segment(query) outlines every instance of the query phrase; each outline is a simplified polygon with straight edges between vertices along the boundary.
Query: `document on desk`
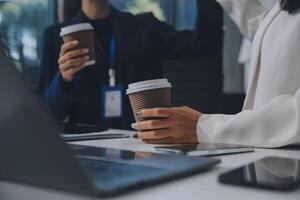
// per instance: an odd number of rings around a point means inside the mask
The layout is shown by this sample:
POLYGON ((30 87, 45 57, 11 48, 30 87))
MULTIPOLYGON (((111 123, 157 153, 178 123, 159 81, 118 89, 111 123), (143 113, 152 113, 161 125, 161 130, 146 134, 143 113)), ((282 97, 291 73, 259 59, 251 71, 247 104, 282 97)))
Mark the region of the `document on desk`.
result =
POLYGON ((101 132, 90 133, 74 134, 61 134, 62 137, 65 141, 70 142, 80 141, 91 140, 98 140, 111 139, 128 138, 132 137, 138 132, 134 131, 124 130, 113 129, 109 129, 109 130, 101 132))

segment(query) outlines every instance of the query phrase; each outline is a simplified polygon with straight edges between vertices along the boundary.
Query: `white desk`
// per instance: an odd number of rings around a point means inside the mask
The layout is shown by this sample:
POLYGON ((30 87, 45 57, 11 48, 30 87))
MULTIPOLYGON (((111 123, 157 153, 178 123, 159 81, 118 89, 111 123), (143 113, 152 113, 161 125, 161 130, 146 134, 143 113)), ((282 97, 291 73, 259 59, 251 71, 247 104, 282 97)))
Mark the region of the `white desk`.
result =
MULTIPOLYGON (((163 199, 178 200, 187 199, 230 200, 238 199, 247 200, 253 199, 258 200, 300 200, 300 189, 290 193, 284 193, 253 189, 223 185, 218 183, 217 178, 219 174, 230 169, 235 168, 267 156, 276 156, 300 159, 300 150, 272 150, 258 149, 253 153, 240 154, 218 157, 222 159, 222 163, 215 168, 208 172, 196 175, 168 183, 145 189, 115 198, 113 199, 132 200, 144 200, 163 199)), ((91 198, 43 190, 14 184, 2 183, 0 181, 0 200, 15 200, 19 199, 26 200, 76 200, 83 199, 87 200, 91 198)), ((149 151, 151 152, 155 151, 152 145, 148 145, 134 139, 120 139, 116 140, 108 140, 81 142, 76 144, 89 145, 99 147, 108 147, 129 150, 149 151)))

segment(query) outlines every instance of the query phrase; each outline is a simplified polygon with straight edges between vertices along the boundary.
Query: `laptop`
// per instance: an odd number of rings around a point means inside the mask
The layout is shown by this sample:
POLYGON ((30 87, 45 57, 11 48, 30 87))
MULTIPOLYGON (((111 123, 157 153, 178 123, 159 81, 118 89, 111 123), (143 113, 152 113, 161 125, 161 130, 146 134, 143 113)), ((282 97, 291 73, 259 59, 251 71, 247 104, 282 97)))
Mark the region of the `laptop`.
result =
POLYGON ((253 152, 255 147, 230 144, 220 144, 222 143, 216 144, 207 144, 204 143, 200 144, 187 144, 181 145, 163 146, 159 146, 155 149, 159 152, 174 154, 182 155, 195 156, 214 156, 232 154, 242 153, 253 152))
POLYGON ((0 180, 4 181, 28 184, 35 186, 43 187, 93 196, 104 197, 114 196, 126 192, 187 176, 207 170, 220 162, 218 159, 210 159, 206 158, 157 154, 141 152, 124 151, 106 148, 98 148, 85 146, 71 145, 67 145, 60 136, 55 121, 49 118, 46 111, 37 98, 34 98, 31 93, 22 77, 16 70, 8 55, 4 49, 4 45, 0 41, 0 145, 0 180))

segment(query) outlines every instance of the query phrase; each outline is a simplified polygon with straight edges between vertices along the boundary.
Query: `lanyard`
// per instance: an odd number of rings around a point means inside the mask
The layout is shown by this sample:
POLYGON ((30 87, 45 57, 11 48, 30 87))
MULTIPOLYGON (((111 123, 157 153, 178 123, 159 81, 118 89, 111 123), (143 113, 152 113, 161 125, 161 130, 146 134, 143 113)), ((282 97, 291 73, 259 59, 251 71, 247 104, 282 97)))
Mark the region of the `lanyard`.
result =
POLYGON ((114 87, 116 84, 116 62, 117 52, 116 47, 117 49, 116 44, 117 46, 116 41, 116 37, 114 36, 113 35, 111 40, 110 57, 110 61, 109 78, 109 83, 110 87, 114 87))
POLYGON ((117 46, 116 37, 113 35, 111 40, 110 57, 109 59, 108 57, 101 45, 99 40, 96 37, 96 39, 98 46, 102 52, 104 56, 104 57, 107 61, 110 66, 109 67, 109 73, 108 71, 109 79, 109 86, 111 87, 115 87, 116 85, 116 66, 117 50, 117 46))

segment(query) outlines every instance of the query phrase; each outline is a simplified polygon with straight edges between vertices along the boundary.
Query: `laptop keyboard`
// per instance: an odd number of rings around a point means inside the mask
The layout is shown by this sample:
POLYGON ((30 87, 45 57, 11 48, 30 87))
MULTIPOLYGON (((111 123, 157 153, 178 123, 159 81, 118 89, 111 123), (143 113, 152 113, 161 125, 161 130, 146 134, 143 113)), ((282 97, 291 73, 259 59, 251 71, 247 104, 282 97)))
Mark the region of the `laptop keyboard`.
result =
POLYGON ((149 167, 143 167, 145 166, 127 164, 110 162, 108 161, 95 160, 82 158, 78 158, 79 162, 82 166, 86 173, 93 182, 94 186, 98 189, 107 191, 110 190, 112 191, 117 189, 139 184, 147 181, 155 179, 162 176, 166 175, 167 170, 149 167))

